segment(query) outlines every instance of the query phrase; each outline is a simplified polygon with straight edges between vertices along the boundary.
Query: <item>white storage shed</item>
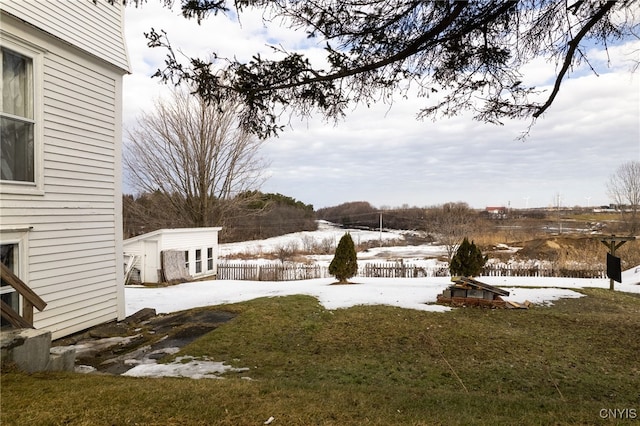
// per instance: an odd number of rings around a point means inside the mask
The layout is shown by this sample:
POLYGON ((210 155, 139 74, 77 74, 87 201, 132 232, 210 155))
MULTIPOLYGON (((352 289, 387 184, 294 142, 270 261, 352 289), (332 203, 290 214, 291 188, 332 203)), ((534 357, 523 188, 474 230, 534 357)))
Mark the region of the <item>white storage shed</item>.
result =
POLYGON ((218 232, 223 228, 219 227, 209 227, 205 228, 189 228, 161 229, 124 240, 123 248, 126 273, 135 270, 139 271, 139 281, 143 283, 157 283, 170 280, 166 275, 166 265, 163 265, 163 253, 171 252, 178 255, 180 259, 184 259, 184 269, 187 274, 186 279, 196 279, 206 277, 214 277, 217 273, 218 245, 218 232))

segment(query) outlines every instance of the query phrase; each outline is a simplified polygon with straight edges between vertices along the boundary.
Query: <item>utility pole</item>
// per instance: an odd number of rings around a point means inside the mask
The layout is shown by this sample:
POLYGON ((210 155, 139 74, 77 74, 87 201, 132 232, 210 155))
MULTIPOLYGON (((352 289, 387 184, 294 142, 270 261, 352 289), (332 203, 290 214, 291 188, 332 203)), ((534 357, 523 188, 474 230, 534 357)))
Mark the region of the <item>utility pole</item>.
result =
POLYGON ((560 211, 561 197, 560 193, 557 193, 557 214, 558 218, 559 234, 562 234, 562 224, 560 215, 560 211))
POLYGON ((379 247, 382 247, 382 232, 383 222, 382 211, 380 211, 379 220, 379 247))

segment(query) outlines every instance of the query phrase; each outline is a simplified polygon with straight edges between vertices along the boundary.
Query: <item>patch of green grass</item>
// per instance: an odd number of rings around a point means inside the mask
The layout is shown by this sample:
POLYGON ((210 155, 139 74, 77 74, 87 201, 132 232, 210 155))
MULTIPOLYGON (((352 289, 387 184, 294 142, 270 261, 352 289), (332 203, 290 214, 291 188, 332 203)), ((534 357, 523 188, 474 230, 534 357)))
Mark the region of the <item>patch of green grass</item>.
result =
MULTIPOLYGON (((155 425, 260 424, 273 415, 275 424, 410 424, 414 425, 523 424, 592 424, 601 422, 600 409, 634 409, 640 417, 640 297, 605 290, 587 289, 583 298, 559 300, 552 307, 535 307, 527 311, 460 308, 444 314, 381 306, 360 306, 328 312, 311 296, 295 296, 259 299, 223 307, 238 313, 237 317, 184 348, 177 356, 207 357, 241 367, 250 367, 249 372, 227 374, 225 380, 136 378, 82 375, 66 373, 38 374, 4 373, 1 382, 2 424, 155 425)), ((638 421, 616 419, 613 423, 638 421)))

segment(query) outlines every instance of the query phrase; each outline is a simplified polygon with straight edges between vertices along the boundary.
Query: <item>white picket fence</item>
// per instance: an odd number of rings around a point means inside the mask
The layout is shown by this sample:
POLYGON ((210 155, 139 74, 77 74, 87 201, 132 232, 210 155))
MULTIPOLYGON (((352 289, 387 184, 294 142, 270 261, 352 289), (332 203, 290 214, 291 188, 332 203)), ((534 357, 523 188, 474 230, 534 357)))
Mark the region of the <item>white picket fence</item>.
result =
POLYGON ((290 281, 329 277, 328 268, 317 265, 295 264, 240 264, 222 263, 217 265, 217 280, 240 280, 263 281, 290 281))
MULTIPOLYGON (((217 279, 222 280, 282 281, 289 281, 331 277, 326 266, 287 263, 283 264, 248 264, 220 263, 217 268, 217 279)), ((484 267, 482 276, 551 277, 586 278, 606 278, 606 272, 604 268, 567 267, 543 266, 527 267, 518 265, 500 264, 491 264, 484 267)), ((427 267, 398 262, 387 262, 385 263, 365 263, 358 269, 357 277, 401 278, 445 277, 450 276, 447 266, 427 267)))

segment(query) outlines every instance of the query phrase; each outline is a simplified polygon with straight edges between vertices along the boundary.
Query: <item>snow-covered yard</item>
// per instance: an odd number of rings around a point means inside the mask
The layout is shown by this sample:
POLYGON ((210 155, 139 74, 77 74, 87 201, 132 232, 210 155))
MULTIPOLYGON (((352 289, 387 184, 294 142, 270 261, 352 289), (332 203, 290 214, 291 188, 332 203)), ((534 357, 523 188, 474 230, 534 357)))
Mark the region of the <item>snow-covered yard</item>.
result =
MULTIPOLYGON (((387 305, 426 311, 445 312, 453 308, 436 304, 436 298, 451 282, 449 277, 415 278, 364 278, 354 277, 352 285, 332 285, 335 280, 331 278, 280 282, 218 280, 194 282, 159 288, 127 286, 125 290, 126 312, 128 316, 143 308, 154 308, 159 313, 169 313, 192 308, 241 302, 261 297, 272 297, 301 294, 316 297, 325 308, 332 310, 361 305, 387 305)), ((504 299, 519 302, 527 300, 536 304, 550 304, 557 299, 583 297, 577 290, 583 288, 609 288, 609 279, 546 278, 532 277, 479 277, 482 282, 505 289, 511 294, 504 299)), ((288 242, 312 238, 320 239, 332 238, 338 240, 345 231, 324 225, 319 231, 293 234, 260 241, 222 245, 220 256, 236 253, 267 253, 288 242)), ((220 363, 200 360, 197 364, 178 362, 163 366, 140 365, 129 371, 126 375, 145 376, 172 375, 194 377, 218 377, 220 363), (209 375, 201 373, 209 370, 218 372, 209 375)), ((442 247, 426 245, 419 246, 381 247, 359 254, 359 261, 370 259, 384 260, 385 256, 432 264, 442 247)), ((640 266, 623 272, 623 283, 615 283, 616 291, 640 293, 640 266)), ((353 239, 385 240, 402 238, 400 233, 382 233, 383 237, 378 232, 351 230, 353 239)), ((330 257, 318 259, 319 263, 330 261, 330 257)))
MULTIPOLYGON (((328 309, 346 308, 352 306, 382 304, 414 309, 443 312, 450 308, 435 304, 436 296, 451 283, 449 277, 417 278, 366 278, 354 277, 355 285, 330 285, 335 281, 331 278, 288 282, 240 281, 227 280, 194 282, 161 288, 150 288, 126 286, 126 310, 127 316, 145 307, 155 308, 158 313, 167 313, 197 307, 240 302, 256 298, 302 294, 314 296, 328 309)), ((328 222, 320 221, 318 230, 299 232, 262 240, 225 244, 220 245, 219 255, 221 259, 233 254, 252 254, 252 262, 260 261, 259 256, 275 252, 281 247, 294 244, 302 249, 304 245, 321 244, 330 240, 335 245, 345 232, 349 232, 356 244, 368 241, 377 241, 382 245, 358 253, 358 262, 377 262, 401 260, 422 266, 435 266, 440 263, 436 257, 446 252, 444 247, 427 244, 415 246, 407 245, 385 246, 385 242, 404 239, 404 231, 371 231, 355 229, 346 230, 328 222)), ((546 278, 532 277, 480 277, 481 281, 510 291, 509 300, 522 302, 526 300, 539 304, 548 303, 562 297, 581 297, 574 289, 589 287, 609 288, 609 279, 546 278)), ((616 290, 640 293, 640 266, 623 272, 623 284, 616 283, 616 290)), ((331 254, 314 257, 315 262, 326 266, 331 260, 331 254)))
MULTIPOLYGON (((346 308, 357 305, 388 305, 411 309, 443 312, 451 308, 435 304, 436 296, 451 283, 448 277, 439 278, 373 278, 353 279, 354 285, 332 285, 334 279, 320 279, 300 281, 276 282, 230 281, 209 281, 195 282, 160 288, 126 287, 126 310, 128 315, 146 307, 155 308, 158 313, 168 313, 191 308, 240 302, 262 297, 270 297, 300 294, 315 296, 326 309, 346 308)), ((528 300, 536 304, 545 304, 564 297, 580 297, 581 294, 573 290, 588 287, 609 288, 609 281, 604 279, 539 278, 532 277, 480 277, 481 281, 507 290, 511 295, 505 299, 521 302, 528 300)), ((616 291, 640 293, 640 272, 634 274, 636 284, 628 283, 616 283, 616 291)))

